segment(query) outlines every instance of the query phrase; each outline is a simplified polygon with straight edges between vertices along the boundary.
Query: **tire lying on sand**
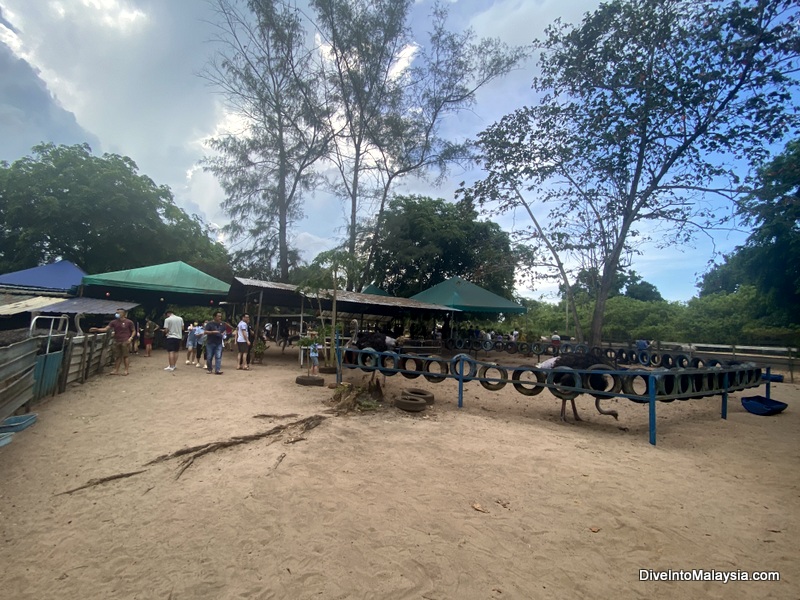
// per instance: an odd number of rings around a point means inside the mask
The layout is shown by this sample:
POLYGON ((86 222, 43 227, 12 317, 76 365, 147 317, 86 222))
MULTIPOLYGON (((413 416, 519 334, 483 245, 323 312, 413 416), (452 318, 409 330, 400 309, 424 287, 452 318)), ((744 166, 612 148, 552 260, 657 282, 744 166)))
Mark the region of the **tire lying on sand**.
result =
POLYGON ((395 407, 408 412, 422 412, 428 405, 425 399, 404 394, 399 398, 394 401, 395 407))
POLYGON ((423 389, 419 388, 408 388, 401 393, 401 397, 407 397, 415 399, 420 398, 424 400, 428 406, 434 404, 435 398, 433 393, 423 389))
POLYGON ((296 384, 306 386, 324 386, 324 379, 320 377, 314 376, 296 376, 296 384))

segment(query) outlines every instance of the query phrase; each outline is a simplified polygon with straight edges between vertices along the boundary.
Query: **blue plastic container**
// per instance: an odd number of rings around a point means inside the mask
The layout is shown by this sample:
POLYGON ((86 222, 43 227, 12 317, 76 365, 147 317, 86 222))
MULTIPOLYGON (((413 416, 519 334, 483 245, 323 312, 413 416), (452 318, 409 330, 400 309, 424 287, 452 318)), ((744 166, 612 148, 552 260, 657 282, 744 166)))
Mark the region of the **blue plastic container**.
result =
POLYGON ((37 419, 38 414, 34 413, 25 415, 8 417, 4 420, 0 426, 0 433, 10 433, 22 431, 33 424, 37 419))
POLYGON ((4 446, 8 444, 12 441, 14 433, 0 433, 0 447, 4 446))
POLYGON ((742 406, 750 413, 762 416, 769 416, 777 414, 785 410, 788 406, 787 404, 779 401, 772 400, 762 396, 755 396, 751 397, 742 397, 742 406))
POLYGON ((762 374, 762 381, 778 382, 784 382, 784 375, 780 374, 772 374, 768 375, 766 373, 762 374))

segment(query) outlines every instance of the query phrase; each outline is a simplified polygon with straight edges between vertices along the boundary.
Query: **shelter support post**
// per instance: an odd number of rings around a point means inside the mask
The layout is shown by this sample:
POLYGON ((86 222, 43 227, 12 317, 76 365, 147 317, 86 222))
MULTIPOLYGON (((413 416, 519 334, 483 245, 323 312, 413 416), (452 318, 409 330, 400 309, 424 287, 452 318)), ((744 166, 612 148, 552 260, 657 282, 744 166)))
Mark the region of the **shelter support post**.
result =
POLYGON ((723 378, 723 389, 721 405, 721 418, 727 419, 727 405, 728 397, 729 377, 729 373, 725 371, 723 378))
POLYGON ((768 400, 772 398, 770 398, 771 388, 771 368, 769 365, 766 370, 766 391, 765 393, 768 400))
POLYGON ((649 440, 651 445, 656 445, 656 382, 655 377, 651 375, 649 378, 649 391, 648 395, 649 403, 649 440))

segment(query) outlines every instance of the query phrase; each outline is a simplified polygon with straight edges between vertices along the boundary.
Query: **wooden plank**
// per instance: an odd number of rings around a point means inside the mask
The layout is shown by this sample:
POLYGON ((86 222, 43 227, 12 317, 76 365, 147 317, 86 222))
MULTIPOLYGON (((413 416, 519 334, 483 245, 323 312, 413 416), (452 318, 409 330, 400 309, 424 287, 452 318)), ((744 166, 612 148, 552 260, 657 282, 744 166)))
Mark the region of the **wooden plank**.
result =
POLYGON ((34 375, 35 363, 4 390, 0 396, 0 421, 12 415, 19 408, 28 402, 33 398, 34 375))
POLYGON ((1 382, 30 367, 35 361, 35 357, 41 342, 41 337, 34 337, 0 348, 0 382, 1 382))

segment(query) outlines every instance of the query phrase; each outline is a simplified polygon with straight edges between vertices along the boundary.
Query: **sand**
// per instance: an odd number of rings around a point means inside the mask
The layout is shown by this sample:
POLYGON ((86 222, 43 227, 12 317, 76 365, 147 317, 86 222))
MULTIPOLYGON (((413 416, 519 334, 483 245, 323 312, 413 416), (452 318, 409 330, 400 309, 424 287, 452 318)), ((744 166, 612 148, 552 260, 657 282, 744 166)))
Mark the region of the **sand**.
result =
MULTIPOLYGON (((510 387, 491 393, 475 383, 466 384, 464 408, 457 408, 457 383, 386 378, 386 400, 376 412, 339 416, 328 412, 332 389, 296 385, 295 376, 305 374, 291 348, 283 356, 273 347, 250 372, 235 371, 233 354, 226 352, 222 377, 180 364, 174 373, 164 372, 166 353, 133 357, 130 377, 99 376, 37 406, 38 422, 0 450, 0 597, 11 599, 320 599, 735 598, 800 598, 800 464, 798 384, 773 384, 772 396, 791 405, 778 417, 758 417, 743 411, 739 393, 731 394, 727 421, 720 419, 720 398, 658 405, 658 446, 648 444, 647 406, 614 400, 620 421, 597 414, 588 395, 577 400, 583 423, 559 422, 560 402, 546 392, 529 399, 510 387), (780 571, 781 582, 639 581, 639 570, 780 571), (153 459, 189 447, 277 429, 269 436, 199 456, 181 473, 181 457, 147 465, 153 459), (390 406, 405 385, 434 391, 435 404, 422 413, 407 413, 390 406), (305 433, 290 424, 315 415, 326 418, 305 433), (93 480, 138 471, 144 472, 66 493, 93 480)), ((345 379, 358 384, 366 375, 350 370, 345 379)))

